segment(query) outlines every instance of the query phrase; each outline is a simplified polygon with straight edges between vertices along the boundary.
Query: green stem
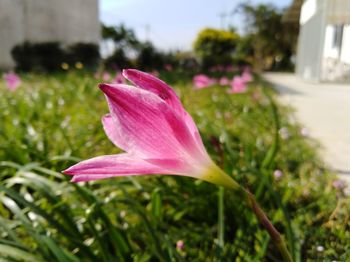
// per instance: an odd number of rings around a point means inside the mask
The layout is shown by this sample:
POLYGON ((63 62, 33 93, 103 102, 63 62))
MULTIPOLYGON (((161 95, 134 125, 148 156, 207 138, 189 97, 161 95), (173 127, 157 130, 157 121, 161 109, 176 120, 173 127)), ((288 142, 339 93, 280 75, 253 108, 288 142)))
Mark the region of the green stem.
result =
POLYGON ((283 258, 283 261, 288 262, 293 262, 292 258, 288 250, 284 240, 281 235, 268 218, 255 199, 254 195, 248 191, 244 190, 247 194, 249 203, 252 209, 260 223, 267 231, 269 234, 276 247, 279 251, 283 258))
POLYGON ((220 187, 218 193, 218 245, 220 248, 222 250, 224 246, 224 188, 222 187, 220 187))
MULTIPOLYGON (((278 250, 282 256, 284 262, 294 262, 288 250, 283 238, 277 230, 270 221, 255 199, 254 195, 240 185, 220 168, 214 164, 208 169, 207 173, 202 176, 201 179, 226 188, 232 190, 240 196, 243 200, 247 201, 247 203, 252 209, 258 220, 262 226, 266 229, 270 236, 275 246, 278 250)), ((219 213, 220 211, 220 201, 219 203, 219 213)), ((220 233, 220 224, 219 227, 219 231, 218 236, 220 233)), ((220 244, 220 237, 219 242, 220 244)))

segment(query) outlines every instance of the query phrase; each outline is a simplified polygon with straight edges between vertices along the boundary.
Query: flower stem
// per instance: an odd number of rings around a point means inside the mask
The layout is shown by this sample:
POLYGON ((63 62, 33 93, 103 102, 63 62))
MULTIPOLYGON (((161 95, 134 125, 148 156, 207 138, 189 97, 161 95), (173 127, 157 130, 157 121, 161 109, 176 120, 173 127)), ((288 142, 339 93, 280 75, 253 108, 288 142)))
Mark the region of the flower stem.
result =
POLYGON ((251 207, 261 225, 266 229, 270 236, 276 247, 279 251, 283 258, 283 261, 288 262, 293 262, 293 260, 281 235, 278 231, 273 225, 259 205, 256 200, 253 194, 248 191, 243 189, 246 193, 248 198, 249 204, 251 207))
MULTIPOLYGON (((208 170, 201 178, 201 179, 226 188, 232 190, 245 200, 252 209, 258 220, 262 226, 266 229, 270 236, 275 246, 278 250, 282 256, 284 262, 294 262, 287 248, 287 246, 282 236, 273 225, 259 205, 256 200, 253 194, 248 191, 241 186, 233 179, 221 169, 213 163, 208 170)), ((220 228, 218 234, 220 237, 220 228)))
POLYGON ((221 250, 224 248, 224 189, 223 187, 219 187, 218 194, 218 244, 221 250))

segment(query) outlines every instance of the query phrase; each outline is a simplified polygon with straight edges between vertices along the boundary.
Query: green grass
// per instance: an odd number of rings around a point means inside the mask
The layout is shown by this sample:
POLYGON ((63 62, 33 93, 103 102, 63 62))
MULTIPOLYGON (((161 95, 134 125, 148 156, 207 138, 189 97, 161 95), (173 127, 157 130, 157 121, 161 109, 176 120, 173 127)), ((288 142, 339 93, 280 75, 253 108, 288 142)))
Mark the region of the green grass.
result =
MULTIPOLYGON (((22 75, 23 85, 15 92, 8 92, 4 83, 0 83, 0 232, 0 257, 10 261, 230 261, 280 261, 279 254, 274 248, 267 233, 260 226, 248 207, 227 190, 223 191, 213 185, 189 178, 164 176, 126 177, 73 185, 60 171, 80 160, 100 155, 120 152, 105 136, 99 119, 108 111, 104 97, 92 75, 80 71, 57 75, 22 75), (185 246, 183 250, 176 250, 177 240, 184 240, 185 246)), ((317 143, 300 135, 300 126, 294 121, 290 110, 279 105, 270 86, 257 77, 246 94, 228 95, 225 89, 219 86, 202 90, 192 90, 189 73, 161 73, 162 78, 174 86, 186 108, 196 121, 207 149, 215 161, 241 184, 250 189, 276 226, 284 236, 295 261, 345 261, 350 255, 349 245, 350 241, 349 201, 344 197, 342 192, 333 188, 332 183, 335 178, 324 168, 316 155, 317 143), (281 179, 274 179, 273 172, 277 169, 284 171, 281 179), (281 130, 289 135, 287 139, 281 139, 281 130)))

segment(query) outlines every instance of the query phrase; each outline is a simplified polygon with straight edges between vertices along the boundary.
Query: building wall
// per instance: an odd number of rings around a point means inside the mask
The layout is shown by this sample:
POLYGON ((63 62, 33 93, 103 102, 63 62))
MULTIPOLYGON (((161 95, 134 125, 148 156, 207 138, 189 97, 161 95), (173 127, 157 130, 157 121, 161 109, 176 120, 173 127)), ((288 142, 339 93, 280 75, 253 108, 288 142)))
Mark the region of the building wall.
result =
POLYGON ((350 24, 346 25, 345 24, 343 31, 343 36, 341 54, 341 58, 340 58, 342 62, 350 64, 350 24))
POLYGON ((302 7, 300 21, 300 30, 299 34, 297 55, 296 70, 296 74, 307 80, 316 82, 320 80, 320 74, 324 44, 325 26, 325 12, 326 8, 325 1, 321 0, 306 0, 302 7))
POLYGON ((7 68, 13 65, 13 62, 10 53, 10 51, 14 44, 22 42, 24 39, 24 30, 23 23, 24 25, 23 9, 21 5, 21 0, 0 0, 0 68, 7 68))
POLYGON ((80 42, 99 43, 100 37, 100 24, 98 14, 98 0, 0 0, 0 68, 7 68, 13 66, 13 62, 10 53, 13 46, 24 41, 36 42, 53 41, 58 41, 64 44, 70 44, 80 42))
POLYGON ((326 27, 325 40, 323 56, 326 58, 331 58, 338 59, 341 52, 341 48, 335 45, 334 44, 335 33, 336 29, 335 25, 327 25, 326 27))
POLYGON ((339 82, 350 81, 350 25, 339 25, 334 24, 330 25, 327 25, 325 40, 325 45, 323 54, 322 73, 322 77, 321 75, 323 81, 334 81, 339 82), (342 27, 341 41, 336 42, 336 28, 340 26, 342 27))

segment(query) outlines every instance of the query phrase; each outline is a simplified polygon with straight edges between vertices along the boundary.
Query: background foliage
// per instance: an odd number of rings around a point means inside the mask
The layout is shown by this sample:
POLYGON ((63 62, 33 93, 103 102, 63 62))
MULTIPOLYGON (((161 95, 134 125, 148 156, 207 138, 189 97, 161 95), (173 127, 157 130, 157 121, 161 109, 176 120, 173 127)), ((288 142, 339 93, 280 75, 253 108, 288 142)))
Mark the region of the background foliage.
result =
POLYGON ((283 20, 284 10, 278 9, 272 5, 266 5, 262 4, 254 6, 248 3, 243 3, 237 7, 237 12, 244 14, 246 25, 245 27, 246 33, 243 38, 239 43, 239 49, 237 55, 240 57, 247 57, 259 70, 290 70, 295 66, 291 60, 294 54, 295 56, 299 29, 299 22, 288 22, 283 20))
POLYGON ((210 28, 206 28, 198 33, 197 37, 194 42, 193 47, 195 52, 201 59, 203 67, 206 68, 217 65, 228 65, 232 63, 232 59, 239 37, 235 32, 216 29, 210 28))
POLYGON ((61 71, 63 63, 73 67, 76 63, 80 63, 88 69, 93 69, 97 67, 100 59, 99 48, 96 44, 88 43, 78 43, 65 47, 64 47, 58 42, 45 42, 35 43, 25 42, 14 46, 11 53, 16 65, 16 70, 26 72, 34 71, 37 72, 49 72, 49 73, 61 71))

